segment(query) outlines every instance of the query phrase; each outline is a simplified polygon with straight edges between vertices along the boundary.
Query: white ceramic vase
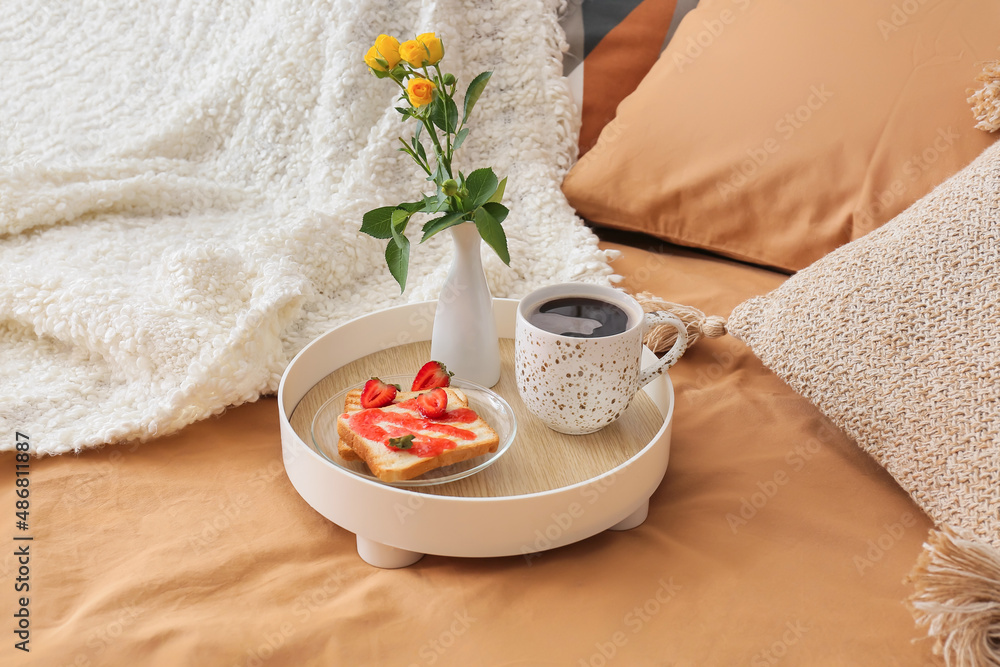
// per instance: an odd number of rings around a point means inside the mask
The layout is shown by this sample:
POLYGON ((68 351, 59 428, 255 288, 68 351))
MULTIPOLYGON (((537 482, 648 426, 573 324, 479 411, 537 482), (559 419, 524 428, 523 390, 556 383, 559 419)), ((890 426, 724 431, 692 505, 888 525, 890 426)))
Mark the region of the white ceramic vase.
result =
POLYGON ((441 362, 457 377, 490 388, 498 382, 500 375, 499 341, 494 318, 493 301, 485 275, 480 254, 481 238, 474 222, 465 222, 450 228, 454 244, 454 258, 449 274, 442 287, 435 313, 431 345, 431 358, 441 362))

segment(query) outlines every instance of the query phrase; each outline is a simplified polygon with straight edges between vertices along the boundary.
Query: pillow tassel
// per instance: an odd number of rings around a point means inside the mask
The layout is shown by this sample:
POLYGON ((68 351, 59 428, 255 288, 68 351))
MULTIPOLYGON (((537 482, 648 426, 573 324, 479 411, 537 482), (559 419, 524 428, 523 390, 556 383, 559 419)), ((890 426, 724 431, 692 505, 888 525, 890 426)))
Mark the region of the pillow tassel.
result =
POLYGON ((989 61, 984 66, 983 72, 977 76, 975 80, 984 82, 984 86, 971 95, 967 100, 972 106, 973 112, 978 123, 974 127, 991 133, 1000 129, 1000 61, 989 61))
MULTIPOLYGON (((642 292, 635 297, 645 312, 668 312, 679 318, 686 326, 688 337, 688 346, 693 345, 700 337, 715 338, 726 334, 726 319, 716 316, 706 316, 700 309, 663 300, 647 292, 642 292)), ((676 332, 673 327, 666 325, 659 325, 649 328, 644 337, 644 343, 654 353, 666 352, 672 347, 676 339, 676 332)))
POLYGON ((947 530, 933 530, 930 534, 920 558, 908 578, 916 590, 908 602, 918 624, 927 626, 928 636, 936 638, 935 653, 943 654, 948 667, 980 667, 1000 665, 1000 551, 984 543, 962 538, 947 530))

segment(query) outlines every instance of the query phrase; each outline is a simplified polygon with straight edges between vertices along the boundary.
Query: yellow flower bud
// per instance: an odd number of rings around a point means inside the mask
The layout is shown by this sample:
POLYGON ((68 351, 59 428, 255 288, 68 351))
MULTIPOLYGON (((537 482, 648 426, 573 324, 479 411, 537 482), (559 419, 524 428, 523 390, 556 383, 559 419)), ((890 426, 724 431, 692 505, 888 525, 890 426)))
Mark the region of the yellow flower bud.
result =
POLYGON ((411 78, 407 84, 407 96, 411 104, 415 107, 419 107, 429 104, 433 99, 433 95, 436 85, 430 80, 423 78, 411 78))
POLYGON ((458 193, 458 183, 453 179, 447 179, 442 183, 441 188, 445 195, 449 196, 453 196, 458 193))
POLYGON ((444 53, 442 41, 433 33, 423 33, 413 40, 409 40, 399 45, 399 51, 400 57, 414 67, 430 66, 436 64, 442 59, 444 53))
POLYGON ((364 58, 365 63, 372 69, 378 71, 387 71, 397 65, 400 62, 399 43, 397 39, 388 35, 380 34, 373 45, 368 51, 364 58), (385 67, 377 61, 381 59, 388 63, 388 67, 385 67))

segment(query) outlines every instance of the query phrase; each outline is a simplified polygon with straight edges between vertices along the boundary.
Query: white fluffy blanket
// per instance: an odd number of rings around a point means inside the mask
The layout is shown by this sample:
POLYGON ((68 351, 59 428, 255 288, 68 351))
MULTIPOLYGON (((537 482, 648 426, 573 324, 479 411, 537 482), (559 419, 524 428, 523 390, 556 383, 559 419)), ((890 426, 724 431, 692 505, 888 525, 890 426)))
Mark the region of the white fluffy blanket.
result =
POLYGON ((372 207, 412 200, 426 185, 414 164, 396 149, 399 133, 409 131, 393 108, 398 89, 369 75, 361 57, 380 31, 403 37, 436 30, 448 49, 444 63, 465 85, 482 70, 496 71, 469 124, 473 131, 458 157, 464 172, 485 165, 508 177, 510 268, 483 246, 487 274, 495 296, 517 296, 544 283, 568 280, 607 282, 613 278, 604 253, 564 200, 558 187, 575 154, 576 116, 561 71, 557 0, 437 0, 411 1, 317 0, 99 0, 84 3, 14 2, 0 14, 0 447, 12 449, 15 430, 29 435, 36 452, 51 454, 166 433, 275 389, 285 366, 302 346, 334 325, 375 309, 435 298, 451 260, 448 234, 413 249, 408 290, 402 296, 383 263, 383 243, 358 233, 362 214, 372 207))

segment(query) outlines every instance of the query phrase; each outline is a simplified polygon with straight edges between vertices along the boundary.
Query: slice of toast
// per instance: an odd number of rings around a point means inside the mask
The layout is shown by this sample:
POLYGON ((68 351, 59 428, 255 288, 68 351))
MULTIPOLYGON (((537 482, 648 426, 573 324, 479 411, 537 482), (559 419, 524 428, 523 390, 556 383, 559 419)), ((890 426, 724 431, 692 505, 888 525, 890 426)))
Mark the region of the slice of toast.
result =
POLYGON ((453 405, 450 392, 447 414, 438 419, 429 419, 420 414, 413 400, 407 400, 384 407, 342 413, 338 419, 338 434, 341 442, 346 443, 355 454, 367 464, 372 473, 382 481, 389 482, 408 480, 440 467, 464 461, 497 450, 499 439, 495 431, 473 411, 463 405, 453 405), (413 435, 405 450, 393 447, 389 443, 392 438, 402 438, 407 435, 413 435))
MULTIPOLYGON (((459 389, 446 386, 445 390, 448 395, 448 409, 468 406, 468 397, 459 389)), ((363 409, 361 405, 361 398, 362 388, 356 388, 348 392, 345 397, 344 413, 348 413, 363 409)), ((344 461, 355 461, 361 459, 342 437, 338 442, 338 454, 344 461)), ((405 392, 398 392, 392 403, 397 404, 415 398, 422 391, 407 391, 405 392)))

